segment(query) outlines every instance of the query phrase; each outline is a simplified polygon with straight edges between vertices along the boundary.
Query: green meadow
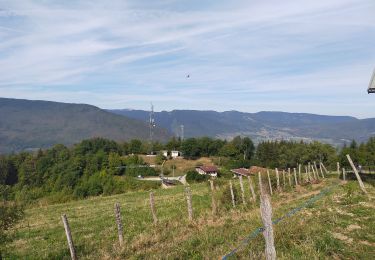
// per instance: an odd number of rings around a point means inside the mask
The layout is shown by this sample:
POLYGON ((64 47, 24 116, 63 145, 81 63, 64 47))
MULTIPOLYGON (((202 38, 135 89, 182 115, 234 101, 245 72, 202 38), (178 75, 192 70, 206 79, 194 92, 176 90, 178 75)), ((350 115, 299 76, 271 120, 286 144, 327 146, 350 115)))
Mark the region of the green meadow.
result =
MULTIPOLYGON (((64 212, 68 217, 76 250, 79 259, 218 259, 240 245, 242 240, 254 230, 262 225, 260 220, 259 203, 251 202, 248 183, 245 179, 246 205, 242 205, 238 180, 234 181, 237 198, 236 208, 232 208, 231 200, 227 198, 228 181, 216 181, 215 199, 218 205, 218 212, 216 216, 211 215, 211 191, 208 183, 192 184, 194 221, 188 222, 186 200, 182 184, 170 189, 154 190, 157 215, 159 220, 158 224, 153 224, 149 203, 149 192, 132 192, 111 196, 95 197, 61 204, 47 205, 35 205, 27 209, 24 219, 12 230, 13 242, 8 245, 5 259, 69 259, 70 255, 61 218, 64 212), (117 229, 114 214, 114 206, 116 202, 120 202, 125 244, 121 248, 118 242, 117 229)), ((373 259, 375 252, 375 186, 365 183, 370 195, 364 195, 360 190, 356 181, 342 182, 333 176, 316 183, 295 187, 285 187, 283 192, 275 192, 272 197, 273 217, 278 218, 302 204, 325 188, 333 187, 328 193, 313 204, 305 208, 274 226, 276 251, 279 259, 373 259)), ((264 240, 262 234, 240 248, 230 259, 264 259, 264 240)))

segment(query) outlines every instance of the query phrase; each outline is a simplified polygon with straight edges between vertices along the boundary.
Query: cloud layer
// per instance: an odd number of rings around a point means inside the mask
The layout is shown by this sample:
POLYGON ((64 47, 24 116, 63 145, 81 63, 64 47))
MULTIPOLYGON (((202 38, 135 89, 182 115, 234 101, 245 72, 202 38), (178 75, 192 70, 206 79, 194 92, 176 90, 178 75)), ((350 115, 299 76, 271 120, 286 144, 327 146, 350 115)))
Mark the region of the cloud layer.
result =
POLYGON ((147 108, 152 100, 157 109, 192 109, 237 110, 253 112, 261 110, 274 110, 374 117, 375 96, 365 94, 375 62, 375 2, 371 0, 334 0, 300 1, 294 0, 278 1, 172 1, 109 1, 75 1, 67 4, 62 1, 0 1, 0 96, 7 97, 54 100, 58 101, 88 103, 107 108, 147 108))

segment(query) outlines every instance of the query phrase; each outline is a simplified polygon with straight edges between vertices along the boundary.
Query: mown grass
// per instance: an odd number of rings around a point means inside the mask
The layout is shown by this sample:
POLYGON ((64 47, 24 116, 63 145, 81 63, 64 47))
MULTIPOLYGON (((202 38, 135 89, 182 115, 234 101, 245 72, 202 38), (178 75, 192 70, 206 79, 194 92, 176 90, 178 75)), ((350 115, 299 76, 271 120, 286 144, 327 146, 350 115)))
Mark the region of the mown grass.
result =
MULTIPOLYGON (((239 205, 234 209, 227 210, 220 197, 226 185, 224 181, 220 181, 216 192, 219 208, 218 216, 213 217, 211 213, 211 199, 209 185, 205 183, 190 185, 193 195, 194 221, 190 224, 187 219, 186 202, 183 185, 167 190, 155 190, 155 201, 159 221, 157 225, 152 224, 152 217, 149 209, 148 192, 135 192, 105 197, 100 197, 60 204, 30 208, 26 212, 26 217, 14 231, 15 240, 8 248, 6 258, 52 259, 70 259, 61 217, 64 212, 68 216, 79 259, 218 259, 240 244, 241 240, 261 225, 258 206, 250 202, 250 195, 246 180, 245 185, 247 206, 239 205), (118 246, 113 204, 120 201, 124 230, 125 244, 122 249, 118 246)), ((274 226, 276 248, 279 259, 372 259, 375 254, 375 207, 373 201, 361 193, 356 182, 350 181, 345 184, 339 184, 325 196, 307 208, 274 226)), ((275 194, 272 198, 275 219, 301 204, 324 188, 338 181, 333 178, 329 178, 318 184, 304 186, 297 189, 286 187, 286 192, 275 194)), ((229 259, 262 258, 264 249, 263 236, 259 235, 229 259)), ((368 185, 370 196, 375 197, 375 188, 368 185)), ((235 186, 239 192, 239 183, 235 180, 235 186)))

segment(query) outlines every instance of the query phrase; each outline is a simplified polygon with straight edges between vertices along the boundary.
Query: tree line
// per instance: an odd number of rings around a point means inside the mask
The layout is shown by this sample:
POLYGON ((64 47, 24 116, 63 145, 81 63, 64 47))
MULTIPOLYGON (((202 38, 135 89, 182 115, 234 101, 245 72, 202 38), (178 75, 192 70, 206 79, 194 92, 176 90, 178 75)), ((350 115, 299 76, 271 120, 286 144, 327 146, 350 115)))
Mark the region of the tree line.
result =
MULTIPOLYGON (((146 163, 137 154, 147 153, 151 149, 149 142, 135 139, 128 142, 120 143, 102 138, 85 140, 71 147, 67 147, 60 144, 48 149, 35 152, 23 152, 16 154, 0 155, 0 185, 9 187, 8 192, 11 199, 30 202, 43 197, 51 201, 62 201, 96 195, 121 193, 130 190, 149 189, 158 185, 151 182, 138 181, 135 177, 139 175, 146 176, 160 174, 158 168, 147 167, 146 163)), ((375 138, 370 138, 367 142, 358 145, 355 141, 339 150, 330 145, 318 142, 264 141, 255 146, 250 138, 238 136, 229 141, 206 137, 181 140, 174 137, 164 144, 157 142, 153 143, 151 148, 155 151, 160 150, 180 150, 186 159, 195 159, 201 157, 214 157, 213 161, 224 171, 239 167, 249 167, 253 165, 272 168, 292 168, 299 164, 306 164, 313 161, 322 162, 333 170, 338 160, 345 167, 350 167, 345 156, 348 152, 356 163, 363 165, 375 165, 375 138)))

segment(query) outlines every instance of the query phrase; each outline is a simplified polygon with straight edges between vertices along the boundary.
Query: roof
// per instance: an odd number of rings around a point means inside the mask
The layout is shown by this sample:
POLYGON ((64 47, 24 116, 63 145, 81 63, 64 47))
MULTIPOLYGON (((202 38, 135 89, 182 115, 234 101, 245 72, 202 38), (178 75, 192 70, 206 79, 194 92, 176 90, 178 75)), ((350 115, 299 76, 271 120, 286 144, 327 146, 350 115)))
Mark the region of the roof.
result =
POLYGON ((204 171, 205 172, 217 172, 218 170, 219 169, 215 166, 199 166, 195 168, 198 168, 204 171))
POLYGON ((262 167, 256 166, 251 166, 249 170, 250 174, 258 174, 258 172, 264 173, 267 172, 267 169, 262 167))
POLYGON ((163 178, 162 181, 163 184, 168 185, 176 185, 175 181, 171 180, 170 180, 163 178))
POLYGON ((230 171, 236 174, 247 176, 251 175, 250 174, 249 170, 245 168, 240 168, 236 169, 233 169, 230 171))

